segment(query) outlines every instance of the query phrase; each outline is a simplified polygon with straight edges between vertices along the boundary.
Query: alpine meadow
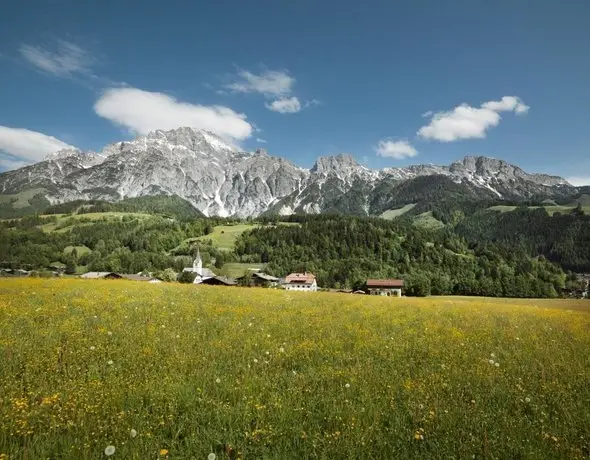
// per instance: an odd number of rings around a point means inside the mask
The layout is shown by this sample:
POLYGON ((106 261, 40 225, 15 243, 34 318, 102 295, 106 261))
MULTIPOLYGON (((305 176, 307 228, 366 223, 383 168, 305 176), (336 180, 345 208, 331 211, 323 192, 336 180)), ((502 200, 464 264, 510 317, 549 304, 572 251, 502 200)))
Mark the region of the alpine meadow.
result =
POLYGON ((0 416, 0 453, 5 458, 99 458, 110 445, 118 458, 235 458, 559 458, 587 458, 590 438, 589 386, 590 308, 583 300, 514 300, 450 297, 396 299, 329 293, 310 294, 237 287, 229 295, 226 288, 162 284, 148 285, 131 281, 31 280, 0 280, 0 346, 2 350, 0 416))

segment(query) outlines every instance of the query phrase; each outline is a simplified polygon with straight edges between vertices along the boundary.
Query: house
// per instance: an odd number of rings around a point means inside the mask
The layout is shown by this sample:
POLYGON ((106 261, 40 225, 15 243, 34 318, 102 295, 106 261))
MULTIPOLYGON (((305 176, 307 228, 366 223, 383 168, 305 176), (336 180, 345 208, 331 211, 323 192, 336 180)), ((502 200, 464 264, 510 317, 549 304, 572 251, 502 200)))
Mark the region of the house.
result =
POLYGON ((152 283, 159 283, 162 281, 158 279, 148 276, 146 276, 138 274, 121 274, 120 276, 125 279, 136 281, 142 281, 152 283))
POLYGON ((199 250, 197 250, 197 255, 193 262, 193 266, 184 268, 182 272, 188 272, 195 273, 196 276, 193 282, 195 284, 199 284, 206 280, 210 278, 214 278, 216 276, 214 272, 207 268, 203 268, 202 261, 199 250))
POLYGON ((285 278, 284 286, 286 290, 290 290, 312 292, 316 292, 318 288, 316 280, 315 275, 308 273, 292 273, 285 278))
POLYGON ((372 295, 390 296, 401 297, 402 295, 402 289, 404 285, 404 281, 399 279, 368 279, 366 283, 366 287, 369 294, 372 295))
POLYGON ((221 276, 215 276, 213 277, 207 278, 203 280, 200 284, 212 285, 221 286, 236 286, 237 284, 235 280, 233 279, 221 276))
MULTIPOLYGON (((269 275, 259 271, 252 271, 249 286, 262 287, 270 287, 275 286, 279 283, 279 278, 269 275)), ((236 278, 238 280, 242 280, 246 277, 244 276, 236 278)))
POLYGON ((119 279, 122 277, 118 274, 113 272, 89 272, 80 276, 80 278, 85 279, 119 279))

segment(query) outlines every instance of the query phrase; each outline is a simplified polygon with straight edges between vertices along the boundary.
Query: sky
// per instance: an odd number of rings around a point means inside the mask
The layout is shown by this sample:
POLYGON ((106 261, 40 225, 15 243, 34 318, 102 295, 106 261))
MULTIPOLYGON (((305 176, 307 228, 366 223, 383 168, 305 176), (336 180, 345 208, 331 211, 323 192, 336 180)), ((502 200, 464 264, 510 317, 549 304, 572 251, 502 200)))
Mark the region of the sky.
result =
POLYGON ((467 155, 485 155, 515 163, 527 171, 562 175, 575 184, 590 184, 590 1, 502 0, 314 1, 134 1, 21 0, 4 4, 0 16, 0 172, 42 160, 46 154, 69 147, 95 151, 112 142, 129 139, 159 129, 187 126, 210 130, 248 151, 260 148, 310 168, 318 156, 349 153, 366 166, 376 168, 425 163, 448 164, 467 155))

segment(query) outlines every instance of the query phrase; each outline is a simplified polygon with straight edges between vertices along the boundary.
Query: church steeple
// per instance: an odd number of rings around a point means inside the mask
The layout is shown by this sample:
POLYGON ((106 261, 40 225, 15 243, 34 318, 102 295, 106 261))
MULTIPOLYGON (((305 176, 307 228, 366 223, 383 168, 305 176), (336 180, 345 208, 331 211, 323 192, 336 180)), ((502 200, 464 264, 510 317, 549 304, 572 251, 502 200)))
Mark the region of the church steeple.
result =
POLYGON ((197 248, 197 252, 196 257, 193 262, 193 271, 199 275, 200 276, 202 276, 202 261, 199 248, 197 248))

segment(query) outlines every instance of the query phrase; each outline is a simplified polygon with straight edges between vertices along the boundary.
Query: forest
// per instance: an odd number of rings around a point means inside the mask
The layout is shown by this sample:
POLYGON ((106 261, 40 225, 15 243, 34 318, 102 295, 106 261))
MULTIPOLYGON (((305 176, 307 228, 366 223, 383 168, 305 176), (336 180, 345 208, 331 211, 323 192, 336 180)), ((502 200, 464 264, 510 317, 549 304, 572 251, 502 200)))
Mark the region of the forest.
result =
POLYGON ((169 269, 177 272, 190 265, 198 245, 205 264, 221 273, 226 262, 264 263, 269 274, 283 276, 294 271, 308 271, 316 274, 319 285, 325 288, 361 289, 367 278, 404 278, 408 295, 477 295, 511 297, 558 297, 566 290, 580 289, 575 273, 590 271, 590 218, 581 210, 550 216, 545 209, 519 208, 511 212, 465 209, 439 209, 446 224, 442 229, 421 228, 413 223, 411 216, 394 220, 337 215, 293 216, 280 218, 293 225, 277 225, 279 216, 268 216, 248 221, 257 224, 239 236, 232 251, 222 251, 206 238, 216 225, 238 223, 235 219, 207 218, 191 215, 191 210, 150 199, 114 205, 99 202, 60 205, 48 211, 57 213, 0 221, 0 263, 2 267, 42 271, 63 263, 66 273, 74 274, 83 271, 149 272, 158 275, 169 269), (114 219, 114 214, 124 209, 130 212, 114 219), (152 213, 136 214, 132 212, 147 210, 152 213))

